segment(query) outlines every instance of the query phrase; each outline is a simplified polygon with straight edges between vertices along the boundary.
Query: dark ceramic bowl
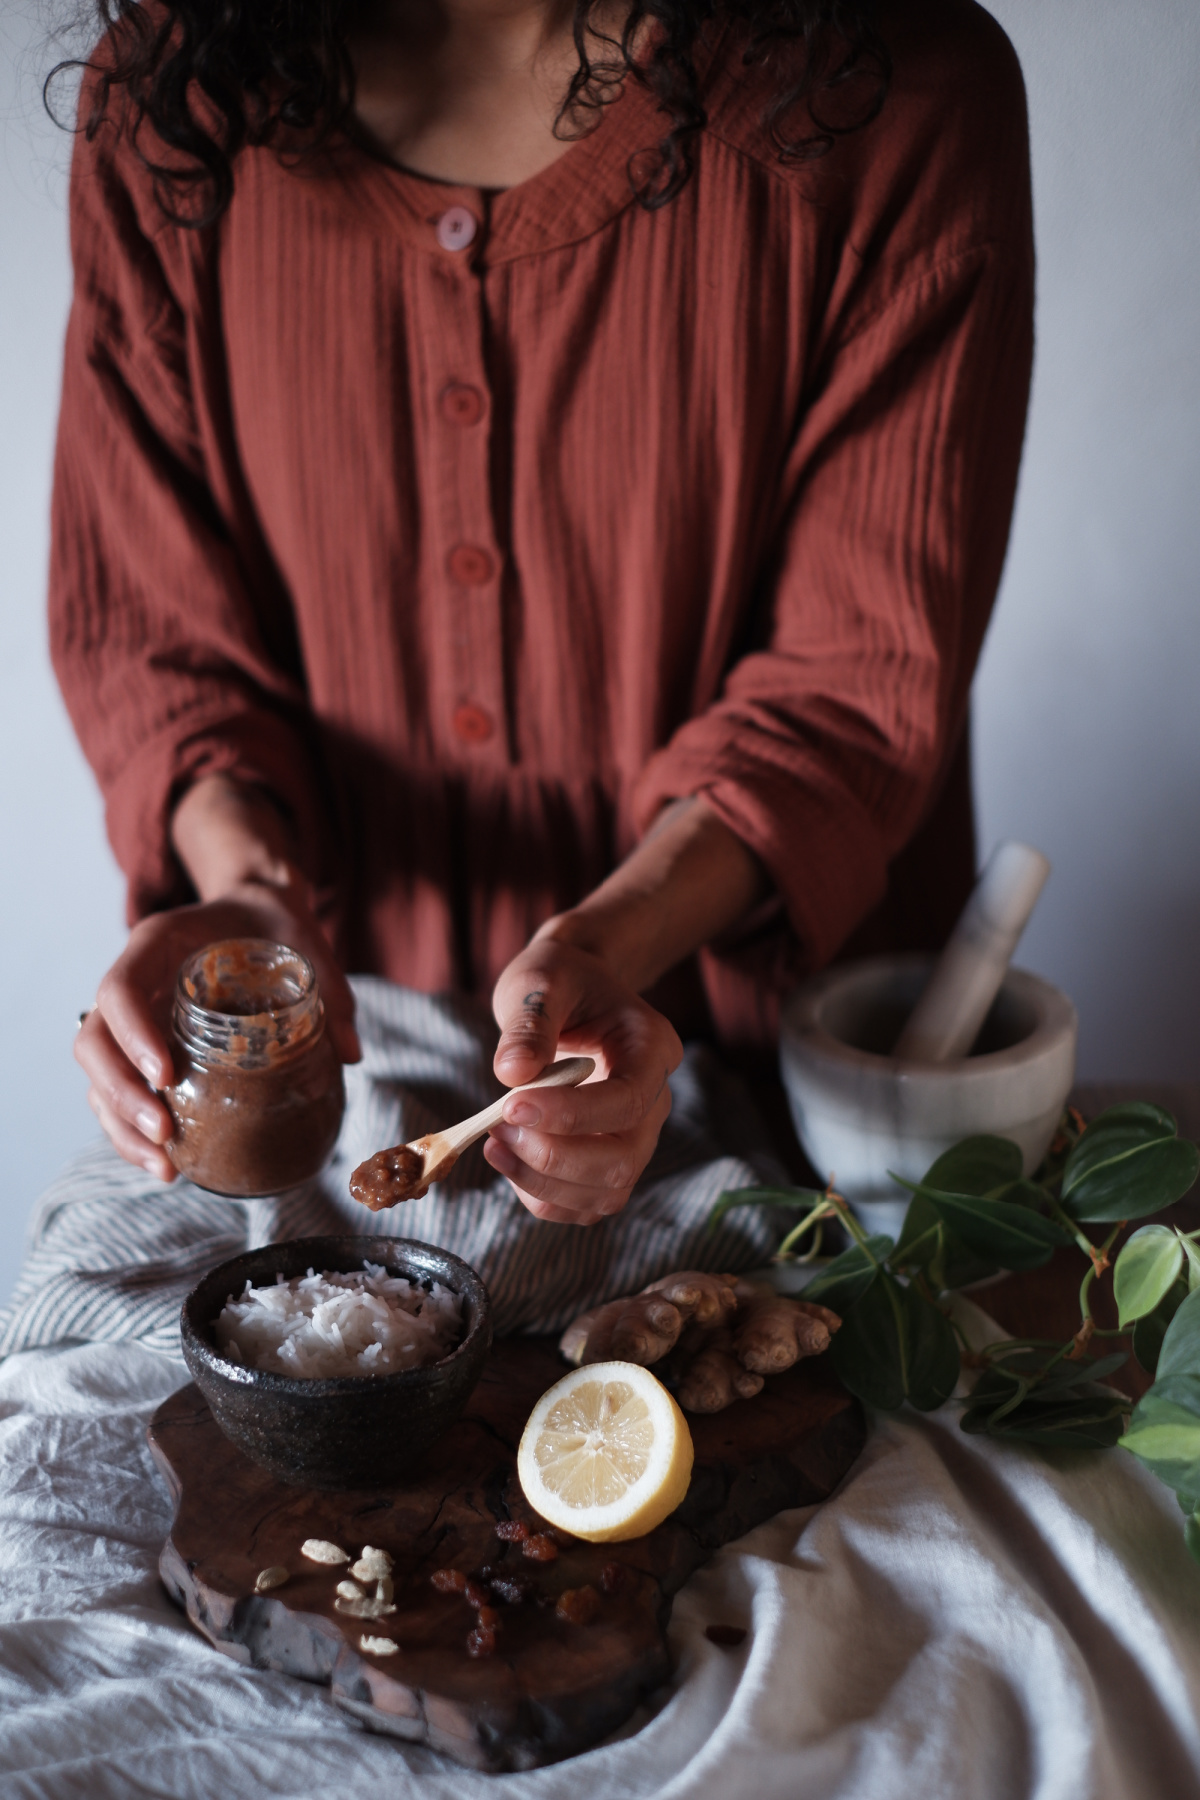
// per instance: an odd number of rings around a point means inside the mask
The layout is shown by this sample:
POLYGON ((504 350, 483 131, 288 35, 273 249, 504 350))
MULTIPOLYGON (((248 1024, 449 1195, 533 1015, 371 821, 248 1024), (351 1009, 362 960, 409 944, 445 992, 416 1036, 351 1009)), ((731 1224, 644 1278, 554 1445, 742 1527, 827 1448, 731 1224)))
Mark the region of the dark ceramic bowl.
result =
POLYGON ((402 1484, 424 1454, 456 1421, 480 1377, 492 1338, 490 1298, 481 1279, 464 1261, 444 1250, 415 1241, 365 1236, 329 1236, 273 1244, 234 1258, 211 1271, 187 1296, 181 1314, 182 1347, 187 1366, 223 1433, 248 1457, 286 1483, 334 1491, 402 1484), (314 1271, 360 1271, 365 1260, 385 1265, 390 1273, 415 1281, 435 1280, 463 1297, 465 1335, 456 1349, 436 1364, 386 1375, 307 1379, 244 1367, 223 1356, 216 1348, 214 1325, 229 1296, 241 1293, 248 1278, 253 1286, 271 1285, 280 1272, 286 1280, 314 1271))

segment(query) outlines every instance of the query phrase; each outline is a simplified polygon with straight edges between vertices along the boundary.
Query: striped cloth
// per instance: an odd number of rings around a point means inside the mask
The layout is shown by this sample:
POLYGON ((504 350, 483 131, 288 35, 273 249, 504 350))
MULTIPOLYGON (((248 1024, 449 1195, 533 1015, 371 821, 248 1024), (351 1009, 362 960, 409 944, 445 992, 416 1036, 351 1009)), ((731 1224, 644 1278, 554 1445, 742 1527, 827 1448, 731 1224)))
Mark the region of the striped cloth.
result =
POLYGON ((427 996, 375 978, 354 978, 364 1061, 347 1072, 348 1105, 334 1161, 322 1177, 274 1197, 247 1201, 222 1199, 181 1180, 169 1186, 122 1161, 104 1140, 74 1158, 35 1208, 28 1252, 11 1304, 0 1316, 0 1354, 65 1341, 137 1340, 167 1354, 178 1354, 178 1314, 183 1297, 205 1272, 226 1259, 272 1241, 333 1232, 403 1236, 446 1247, 475 1267, 489 1286, 498 1333, 558 1331, 590 1305, 638 1288, 677 1267, 744 1270, 765 1262, 778 1238, 779 1219, 766 1220, 756 1208, 736 1209, 711 1236, 705 1221, 722 1190, 786 1179, 745 1089, 706 1046, 691 1045, 671 1083, 674 1105, 657 1151, 630 1203, 620 1215, 585 1229, 535 1221, 474 1146, 423 1200, 374 1215, 349 1198, 346 1179, 356 1164, 379 1147, 413 1139, 481 1109, 503 1092, 490 1070, 497 1029, 483 1006, 461 997, 427 996))

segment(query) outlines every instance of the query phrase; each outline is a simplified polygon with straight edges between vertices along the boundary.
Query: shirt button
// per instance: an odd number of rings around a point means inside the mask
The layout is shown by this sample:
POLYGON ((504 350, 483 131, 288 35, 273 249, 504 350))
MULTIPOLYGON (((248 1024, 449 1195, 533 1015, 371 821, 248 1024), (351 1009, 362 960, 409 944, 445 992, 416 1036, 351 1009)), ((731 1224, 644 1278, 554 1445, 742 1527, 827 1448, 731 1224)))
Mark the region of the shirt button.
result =
POLYGON ((469 384, 449 384, 443 391, 441 397, 441 411, 447 421, 460 426, 470 426, 479 422, 484 413, 484 399, 478 388, 469 384))
POLYGON ((453 715, 453 728, 456 734, 462 741, 470 743, 481 743, 486 741, 493 735, 494 725, 492 718, 484 709, 469 703, 458 706, 453 715))
POLYGON ((462 206, 451 206, 436 221, 436 235, 439 245, 445 250, 455 252, 464 250, 474 241, 478 228, 477 220, 467 208, 462 206))
POLYGON ((450 552, 447 561, 448 573, 454 581, 469 586, 481 586, 490 581, 494 573, 494 559, 486 549, 471 545, 459 545, 450 552))

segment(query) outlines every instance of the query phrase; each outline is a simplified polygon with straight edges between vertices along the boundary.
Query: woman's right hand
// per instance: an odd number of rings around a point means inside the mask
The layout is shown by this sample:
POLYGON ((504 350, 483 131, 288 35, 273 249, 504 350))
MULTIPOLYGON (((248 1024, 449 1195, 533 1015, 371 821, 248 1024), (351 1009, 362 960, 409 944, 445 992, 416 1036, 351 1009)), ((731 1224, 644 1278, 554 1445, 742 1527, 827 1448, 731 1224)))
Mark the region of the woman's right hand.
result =
POLYGON ((174 1077, 167 1036, 177 972, 186 957, 214 941, 233 936, 262 936, 300 951, 313 965, 323 1000, 330 1040, 344 1063, 358 1061, 361 1053, 354 1022, 354 998, 311 909, 307 882, 290 869, 281 881, 246 880, 216 898, 153 915, 135 925, 125 949, 100 982, 96 1003, 76 1034, 75 1055, 90 1079, 88 1101, 120 1156, 168 1183, 177 1173, 164 1148, 174 1129, 170 1114, 154 1090, 168 1086, 174 1077))

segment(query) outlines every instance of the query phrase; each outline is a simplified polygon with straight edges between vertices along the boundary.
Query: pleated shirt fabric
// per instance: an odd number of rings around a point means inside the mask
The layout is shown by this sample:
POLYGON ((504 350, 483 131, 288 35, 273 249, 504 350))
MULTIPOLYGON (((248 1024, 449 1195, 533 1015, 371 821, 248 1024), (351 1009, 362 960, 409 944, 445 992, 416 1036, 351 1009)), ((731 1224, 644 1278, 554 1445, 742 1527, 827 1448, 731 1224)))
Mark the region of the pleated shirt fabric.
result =
POLYGON ((244 150, 229 211, 203 232, 169 223, 118 120, 76 146, 70 207, 76 288, 68 333, 53 515, 52 646, 65 698, 101 787, 133 919, 189 895, 167 833, 172 804, 203 773, 226 772, 267 789, 295 821, 304 861, 327 893, 347 964, 423 990, 486 990, 539 923, 599 882, 671 798, 700 793, 767 866, 776 896, 742 935, 704 958, 710 1013, 726 1040, 769 1037, 774 990, 830 957, 882 901, 901 850, 937 812, 964 728, 969 684, 1002 567, 1023 431, 1032 346, 1032 259, 1027 129, 1020 69, 999 27, 968 0, 928 0, 888 15, 894 75, 883 113, 816 162, 782 161, 763 121, 772 81, 730 30, 710 50, 694 177, 672 203, 650 212, 635 201, 630 174, 665 128, 649 93, 633 80, 592 129, 541 175, 497 195, 422 180, 345 141, 319 160, 244 150))

